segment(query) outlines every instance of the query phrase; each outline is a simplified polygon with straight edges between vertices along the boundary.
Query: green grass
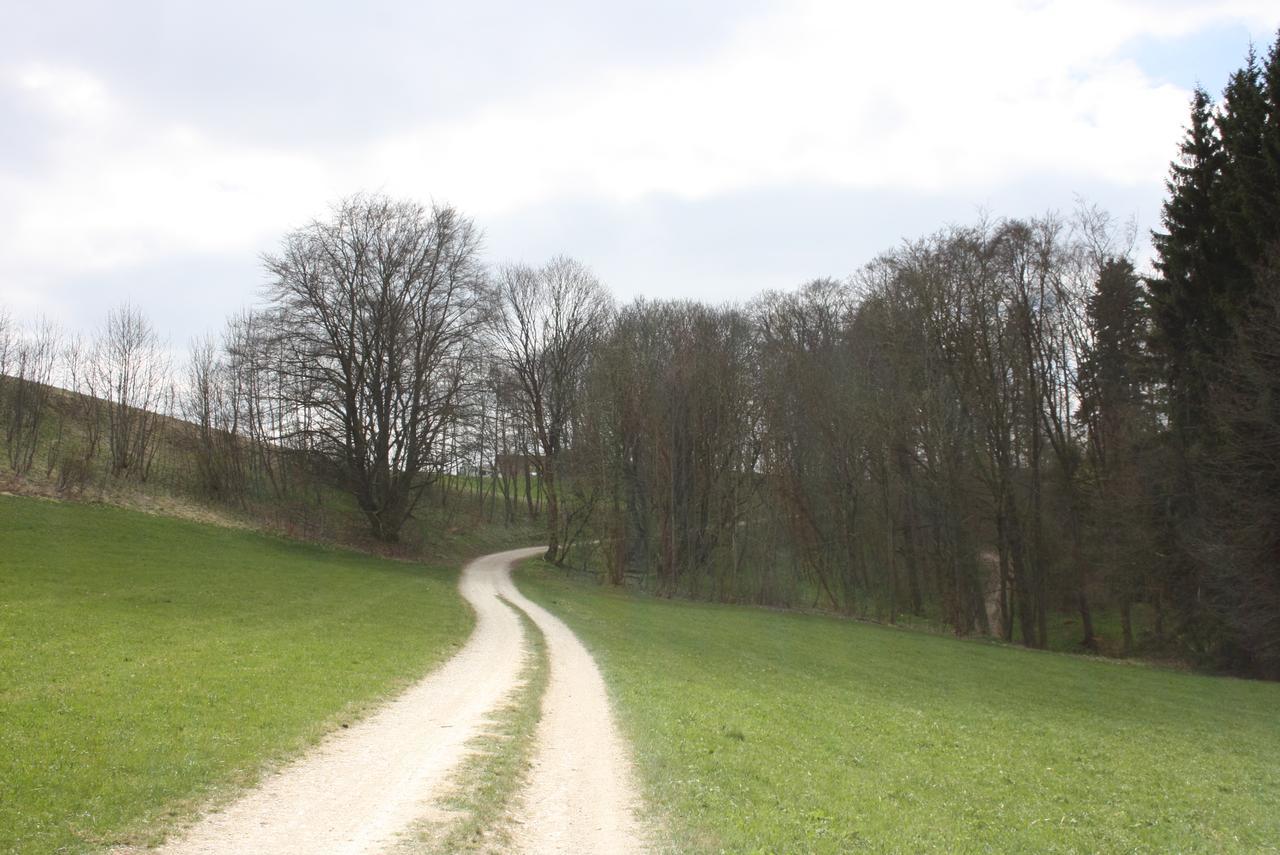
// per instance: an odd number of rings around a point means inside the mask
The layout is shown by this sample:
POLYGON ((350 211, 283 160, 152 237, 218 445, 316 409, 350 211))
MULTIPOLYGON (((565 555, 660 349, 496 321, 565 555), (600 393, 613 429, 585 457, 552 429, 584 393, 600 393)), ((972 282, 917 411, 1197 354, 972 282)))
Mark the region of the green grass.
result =
POLYGON ((430 568, 107 507, 0 496, 0 852, 78 851, 115 843, 150 844, 176 818, 188 816, 204 799, 224 797, 257 776, 265 764, 291 756, 447 656, 471 629, 472 616, 455 592, 456 569, 430 568))
POLYGON ((569 622, 601 663, 652 803, 672 829, 674 849, 684 852, 1280 852, 1280 685, 1225 679, 953 639, 819 616, 649 598, 604 589, 533 563, 520 572, 520 588, 569 622))

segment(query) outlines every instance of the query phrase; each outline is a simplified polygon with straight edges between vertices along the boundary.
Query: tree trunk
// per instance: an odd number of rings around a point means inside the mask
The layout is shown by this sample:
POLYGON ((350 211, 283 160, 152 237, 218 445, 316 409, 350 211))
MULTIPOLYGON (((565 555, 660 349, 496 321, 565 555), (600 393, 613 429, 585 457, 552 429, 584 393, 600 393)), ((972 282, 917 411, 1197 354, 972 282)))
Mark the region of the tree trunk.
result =
POLYGON ((540 474, 539 482, 541 488, 545 490, 546 498, 548 541, 548 547, 543 559, 558 566, 562 565, 564 557, 560 552, 560 539, 559 535, 560 511, 553 466, 544 461, 540 474))
POLYGON ((1090 608, 1087 595, 1082 586, 1078 593, 1078 606, 1082 621, 1083 637, 1082 644, 1086 650, 1097 651, 1098 645, 1094 630, 1090 608))
POLYGON ((1133 646, 1132 619, 1131 610, 1131 600, 1126 596, 1121 600, 1120 607, 1120 611, 1122 631, 1123 638, 1122 655, 1126 657, 1132 654, 1133 646))

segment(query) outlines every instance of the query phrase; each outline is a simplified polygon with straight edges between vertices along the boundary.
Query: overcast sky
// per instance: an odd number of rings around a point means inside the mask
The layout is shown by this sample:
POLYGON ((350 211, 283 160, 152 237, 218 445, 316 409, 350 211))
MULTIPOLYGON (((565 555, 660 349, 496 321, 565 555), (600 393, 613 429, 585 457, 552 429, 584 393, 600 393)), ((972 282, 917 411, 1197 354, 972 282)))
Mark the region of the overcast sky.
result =
POLYGON ((1265 50, 1280 23, 1275 0, 1100 2, 1073 0, 860 3, 729 0, 396 2, 23 2, 0 0, 0 305, 23 319, 42 313, 75 329, 93 328, 109 306, 128 299, 143 305, 176 345, 257 299, 264 280, 258 256, 343 195, 362 190, 450 203, 473 217, 485 232, 487 259, 538 262, 561 251, 589 263, 617 295, 729 300, 823 276, 845 276, 886 248, 986 210, 1007 217, 1070 209, 1079 195, 1137 223, 1144 234, 1157 224, 1163 184, 1197 80, 1217 94, 1252 41, 1265 50))

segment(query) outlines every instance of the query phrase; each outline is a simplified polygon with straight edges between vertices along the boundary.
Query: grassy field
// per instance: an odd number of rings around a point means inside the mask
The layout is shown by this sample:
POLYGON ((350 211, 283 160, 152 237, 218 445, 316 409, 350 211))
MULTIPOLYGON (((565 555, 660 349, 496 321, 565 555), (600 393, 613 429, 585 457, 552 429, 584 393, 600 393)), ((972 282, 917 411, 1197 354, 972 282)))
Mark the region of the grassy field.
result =
POLYGON ((605 673, 652 802, 670 818, 675 850, 694 852, 1280 852, 1280 685, 1224 679, 947 638, 830 618, 642 597, 607 590, 531 563, 518 577, 525 593, 562 616, 593 650, 605 673))
POLYGON ((107 844, 154 842, 157 831, 201 802, 252 781, 265 763, 296 753, 391 690, 424 673, 466 637, 473 618, 455 591, 457 570, 386 561, 237 530, 207 526, 107 507, 0 496, 0 852, 78 851, 107 844))

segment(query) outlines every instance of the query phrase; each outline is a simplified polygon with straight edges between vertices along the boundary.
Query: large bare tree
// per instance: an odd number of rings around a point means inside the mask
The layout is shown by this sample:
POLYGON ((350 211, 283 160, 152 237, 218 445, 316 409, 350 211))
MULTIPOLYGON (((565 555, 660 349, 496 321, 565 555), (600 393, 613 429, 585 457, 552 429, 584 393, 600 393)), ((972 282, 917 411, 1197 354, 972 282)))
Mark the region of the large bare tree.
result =
POLYGON ((489 329, 490 346, 497 361, 513 378, 520 411, 536 444, 535 464, 547 501, 548 561, 562 562, 567 548, 558 481, 562 454, 569 439, 588 360, 612 313, 612 301, 607 291, 589 269, 573 259, 558 256, 539 269, 520 264, 503 267, 496 280, 489 329))
POLYGON ((317 221, 286 236, 280 251, 263 259, 274 280, 270 289, 284 345, 280 366, 290 381, 281 386, 307 414, 294 428, 307 434, 308 445, 323 454, 356 500, 376 539, 395 542, 429 482, 439 473, 442 434, 458 416, 463 371, 477 318, 480 237, 471 220, 448 206, 425 207, 380 196, 359 195, 337 204, 330 219, 317 221))

